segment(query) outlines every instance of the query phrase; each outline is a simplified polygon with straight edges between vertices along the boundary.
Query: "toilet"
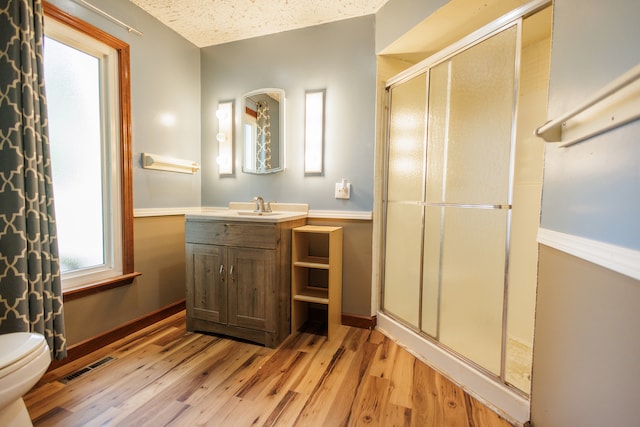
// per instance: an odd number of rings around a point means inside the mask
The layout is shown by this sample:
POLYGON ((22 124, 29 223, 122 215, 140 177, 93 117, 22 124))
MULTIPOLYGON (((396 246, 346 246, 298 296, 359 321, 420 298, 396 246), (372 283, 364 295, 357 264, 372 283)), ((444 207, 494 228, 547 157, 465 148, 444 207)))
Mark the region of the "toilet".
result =
POLYGON ((51 362, 48 346, 43 336, 39 334, 22 332, 0 335, 0 427, 14 427, 33 426, 22 397, 40 380, 51 362))

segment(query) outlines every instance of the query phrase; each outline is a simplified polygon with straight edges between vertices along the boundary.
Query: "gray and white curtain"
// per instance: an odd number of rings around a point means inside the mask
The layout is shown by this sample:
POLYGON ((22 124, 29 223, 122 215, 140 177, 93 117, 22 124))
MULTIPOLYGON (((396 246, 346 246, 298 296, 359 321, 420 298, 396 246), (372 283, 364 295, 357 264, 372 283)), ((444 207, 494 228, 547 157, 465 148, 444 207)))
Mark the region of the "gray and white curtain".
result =
POLYGON ((265 101, 259 101, 257 104, 257 139, 256 160, 257 170, 263 171, 271 169, 271 129, 269 108, 269 104, 265 101))
POLYGON ((41 0, 0 0, 0 333, 21 332, 35 332, 44 335, 55 359, 60 359, 66 356, 61 283, 51 176, 51 170, 43 74, 43 13, 41 0))

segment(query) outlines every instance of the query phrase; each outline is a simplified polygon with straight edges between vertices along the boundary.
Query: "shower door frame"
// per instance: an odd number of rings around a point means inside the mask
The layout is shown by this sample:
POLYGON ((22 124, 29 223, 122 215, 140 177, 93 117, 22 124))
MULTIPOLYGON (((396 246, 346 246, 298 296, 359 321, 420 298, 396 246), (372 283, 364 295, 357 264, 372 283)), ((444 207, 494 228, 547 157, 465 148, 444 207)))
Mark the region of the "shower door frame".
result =
MULTIPOLYGON (((549 6, 552 2, 548 0, 534 0, 501 17, 430 57, 389 79, 385 85, 385 93, 384 168, 382 192, 381 251, 379 306, 378 316, 383 330, 394 329, 409 342, 419 338, 433 344, 436 348, 429 350, 435 359, 454 357, 494 384, 478 384, 484 382, 473 378, 469 379, 467 373, 463 373, 460 378, 450 374, 446 368, 440 368, 431 360, 431 364, 464 387, 466 380, 474 384, 468 387, 473 394, 495 405, 516 420, 528 421, 529 394, 507 383, 506 378, 506 355, 509 251, 511 219, 511 208, 507 216, 506 249, 502 315, 502 333, 500 363, 500 374, 496 375, 478 364, 444 345, 435 338, 422 331, 422 315, 423 269, 420 265, 420 290, 417 328, 398 318, 384 310, 386 244, 389 167, 389 150, 390 130, 388 125, 391 113, 391 89, 424 73, 427 89, 429 89, 430 69, 464 51, 513 26, 517 26, 515 62, 514 67, 514 102, 512 111, 510 165, 508 191, 508 205, 512 203, 514 179, 514 166, 518 102, 518 93, 522 39, 522 20, 549 6), (399 330, 389 321, 399 323, 404 331, 399 330), (482 390, 488 390, 484 396, 482 390)), ((420 232, 422 236, 420 259, 424 257, 424 235, 426 203, 423 202, 422 207, 420 232)), ((424 202, 426 187, 426 161, 423 168, 423 178, 422 189, 424 202)), ((409 348, 411 352, 426 360, 422 351, 409 348)), ((429 95, 427 101, 425 123, 427 122, 429 107, 429 95)), ((424 139, 428 139, 428 130, 426 125, 424 139)), ((426 151, 428 141, 424 147, 426 151)))

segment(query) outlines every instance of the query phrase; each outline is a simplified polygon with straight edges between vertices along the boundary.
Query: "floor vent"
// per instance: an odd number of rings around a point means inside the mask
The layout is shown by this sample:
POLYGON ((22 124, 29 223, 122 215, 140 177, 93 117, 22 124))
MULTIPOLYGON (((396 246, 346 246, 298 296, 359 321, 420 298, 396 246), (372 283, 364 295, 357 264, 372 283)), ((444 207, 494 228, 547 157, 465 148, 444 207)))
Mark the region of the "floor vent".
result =
POLYGON ((91 371, 116 359, 114 358, 116 357, 108 356, 92 364, 82 368, 66 376, 59 379, 58 381, 64 384, 66 384, 73 380, 78 378, 91 371))

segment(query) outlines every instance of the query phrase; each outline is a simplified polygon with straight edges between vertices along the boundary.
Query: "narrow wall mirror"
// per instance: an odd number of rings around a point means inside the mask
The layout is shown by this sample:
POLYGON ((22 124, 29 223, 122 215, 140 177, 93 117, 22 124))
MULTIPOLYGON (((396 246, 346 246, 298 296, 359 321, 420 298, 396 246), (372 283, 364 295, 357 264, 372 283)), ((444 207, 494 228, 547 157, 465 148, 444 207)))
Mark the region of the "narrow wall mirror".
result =
POLYGON ((305 146, 304 169, 305 175, 323 175, 323 169, 324 119, 324 100, 325 90, 315 90, 313 91, 307 91, 305 95, 305 146))
POLYGON ((285 131, 285 90, 273 88, 257 89, 243 96, 242 112, 243 142, 243 173, 266 174, 282 171, 285 167, 285 131))
POLYGON ((233 130, 234 124, 234 101, 224 101, 219 103, 216 112, 216 116, 218 123, 218 132, 216 136, 218 143, 218 156, 217 161, 220 175, 233 175, 234 171, 233 167, 234 165, 233 157, 234 147, 234 134, 233 130))

